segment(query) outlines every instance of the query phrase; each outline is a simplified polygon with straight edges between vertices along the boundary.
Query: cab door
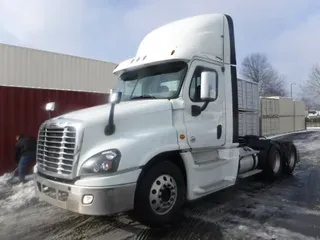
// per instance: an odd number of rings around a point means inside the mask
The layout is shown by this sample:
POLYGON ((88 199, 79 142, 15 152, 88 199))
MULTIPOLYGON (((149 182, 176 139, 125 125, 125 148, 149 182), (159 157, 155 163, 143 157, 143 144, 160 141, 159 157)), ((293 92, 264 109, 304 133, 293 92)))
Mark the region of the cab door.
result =
MULTIPOLYGON (((213 150, 220 148, 225 144, 226 138, 226 121, 225 88, 224 75, 221 66, 208 62, 198 60, 194 60, 192 63, 187 75, 183 94, 185 103, 184 117, 184 121, 187 131, 188 143, 193 152, 210 152, 213 150), (204 71, 208 71, 213 72, 216 79, 216 98, 210 101, 208 105, 204 106, 205 101, 201 100, 200 97, 201 73, 204 71), (193 105, 204 108, 202 112, 198 115, 192 112, 193 105)), ((201 161, 201 159, 195 159, 195 161, 201 161)))

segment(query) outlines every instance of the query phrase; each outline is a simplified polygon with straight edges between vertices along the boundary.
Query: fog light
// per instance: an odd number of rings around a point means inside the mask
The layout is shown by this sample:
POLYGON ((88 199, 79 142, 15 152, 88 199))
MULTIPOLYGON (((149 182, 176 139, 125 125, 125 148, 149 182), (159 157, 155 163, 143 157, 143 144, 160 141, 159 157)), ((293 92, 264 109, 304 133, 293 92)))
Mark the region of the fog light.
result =
POLYGON ((82 203, 85 204, 91 204, 93 201, 93 196, 91 195, 84 195, 83 198, 82 203))

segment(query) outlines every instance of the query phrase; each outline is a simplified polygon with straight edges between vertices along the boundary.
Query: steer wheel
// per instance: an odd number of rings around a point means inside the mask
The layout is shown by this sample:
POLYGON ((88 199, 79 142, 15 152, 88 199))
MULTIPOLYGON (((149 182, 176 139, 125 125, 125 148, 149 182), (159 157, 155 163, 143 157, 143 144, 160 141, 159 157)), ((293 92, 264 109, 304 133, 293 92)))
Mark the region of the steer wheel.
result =
POLYGON ((135 196, 135 204, 134 208, 135 216, 141 223, 154 227, 161 227, 167 223, 171 223, 177 218, 177 213, 185 200, 185 183, 184 178, 179 167, 172 163, 167 161, 157 163, 149 169, 139 182, 135 196))

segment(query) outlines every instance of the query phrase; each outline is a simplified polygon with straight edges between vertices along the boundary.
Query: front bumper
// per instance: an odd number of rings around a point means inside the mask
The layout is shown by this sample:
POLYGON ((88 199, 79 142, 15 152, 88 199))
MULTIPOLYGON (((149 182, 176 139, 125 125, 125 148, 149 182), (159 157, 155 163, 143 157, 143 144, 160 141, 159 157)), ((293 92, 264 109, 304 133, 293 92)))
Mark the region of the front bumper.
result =
POLYGON ((36 188, 36 193, 39 198, 55 206, 74 212, 87 215, 109 215, 133 209, 134 203, 134 196, 136 185, 135 183, 104 188, 100 187, 85 187, 53 181, 42 177, 38 173, 34 173, 34 177, 36 188), (89 195, 93 196, 93 201, 89 204, 83 204, 83 198, 85 195, 89 195))

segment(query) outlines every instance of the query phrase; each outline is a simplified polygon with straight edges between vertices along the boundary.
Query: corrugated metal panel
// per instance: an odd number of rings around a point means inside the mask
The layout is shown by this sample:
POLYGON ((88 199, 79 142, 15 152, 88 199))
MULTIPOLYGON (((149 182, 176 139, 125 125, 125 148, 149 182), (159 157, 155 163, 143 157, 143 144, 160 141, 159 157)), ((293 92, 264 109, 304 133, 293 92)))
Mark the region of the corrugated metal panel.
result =
POLYGON ((300 101, 294 101, 294 106, 295 116, 305 116, 306 114, 306 104, 305 106, 304 102, 300 101))
POLYGON ((261 125, 262 135, 266 136, 297 131, 305 128, 305 106, 304 102, 300 101, 294 101, 290 98, 274 97, 261 97, 261 116, 262 114, 261 125), (294 119, 298 116, 298 120, 294 119))
POLYGON ((262 135, 265 136, 269 136, 278 134, 282 133, 282 130, 280 130, 280 121, 279 117, 275 117, 271 118, 262 118, 262 127, 261 125, 262 131, 262 135))
POLYGON ((271 118, 266 118, 265 121, 266 126, 265 127, 267 135, 266 133, 267 137, 268 135, 272 135, 273 134, 272 131, 271 119, 272 120, 271 118))
POLYGON ((67 55, 8 45, 4 44, 0 44, 0 86, 13 86, 39 88, 51 89, 68 90, 94 92, 109 92, 110 88, 114 88, 116 81, 116 77, 112 73, 117 64, 114 63, 106 62, 67 55))
POLYGON ((294 103, 292 99, 288 98, 280 98, 279 101, 279 116, 281 117, 294 116, 294 103))
POLYGON ((279 116, 279 100, 275 99, 268 99, 268 115, 274 117, 279 116))
POLYGON ((241 110, 249 110, 254 111, 259 110, 259 103, 258 88, 258 84, 254 82, 238 79, 238 108, 241 110))
POLYGON ((279 133, 286 133, 293 132, 294 130, 294 117, 290 116, 292 117, 280 117, 279 120, 279 129, 280 129, 279 133))
POLYGON ((239 136, 245 136, 244 130, 245 126, 245 122, 244 115, 242 112, 239 112, 238 117, 238 132, 239 136))
POLYGON ((295 131, 297 131, 304 130, 306 126, 305 125, 305 117, 303 116, 296 116, 295 119, 295 124, 294 122, 295 126, 295 131))
POLYGON ((239 112, 239 136, 252 135, 254 135, 258 136, 259 134, 259 113, 251 112, 239 112))
POLYGON ((57 104, 57 110, 55 114, 59 115, 70 111, 92 106, 102 104, 107 102, 108 98, 107 94, 91 93, 67 91, 49 90, 9 87, 0 87, 0 127, 1 131, 0 138, 0 174, 1 174, 16 167, 13 150, 15 142, 15 134, 20 133, 36 136, 40 124, 48 118, 48 114, 44 110, 44 106, 46 102, 55 101, 57 104))
POLYGON ((304 102, 298 101, 294 101, 290 98, 272 97, 262 97, 261 100, 262 127, 261 125, 262 133, 265 136, 291 132, 300 130, 305 129, 305 106, 304 102))
POLYGON ((267 103, 268 99, 264 98, 260 98, 260 105, 261 103, 260 110, 261 116, 267 116, 267 103))
POLYGON ((267 127, 268 125, 268 123, 269 119, 267 118, 262 118, 261 123, 261 132, 262 136, 268 136, 270 134, 267 127))
POLYGON ((280 132, 280 130, 279 117, 274 117, 276 118, 271 118, 270 121, 270 131, 272 135, 279 134, 280 132))
POLYGON ((272 99, 268 99, 266 103, 267 103, 267 116, 272 117, 274 114, 274 101, 273 103, 272 99))
POLYGON ((275 117, 279 116, 279 100, 277 99, 265 98, 263 97, 260 99, 261 103, 261 112, 262 116, 267 117, 275 117))
POLYGON ((279 104, 278 100, 274 99, 271 100, 274 102, 274 110, 275 116, 279 116, 280 113, 279 104))

